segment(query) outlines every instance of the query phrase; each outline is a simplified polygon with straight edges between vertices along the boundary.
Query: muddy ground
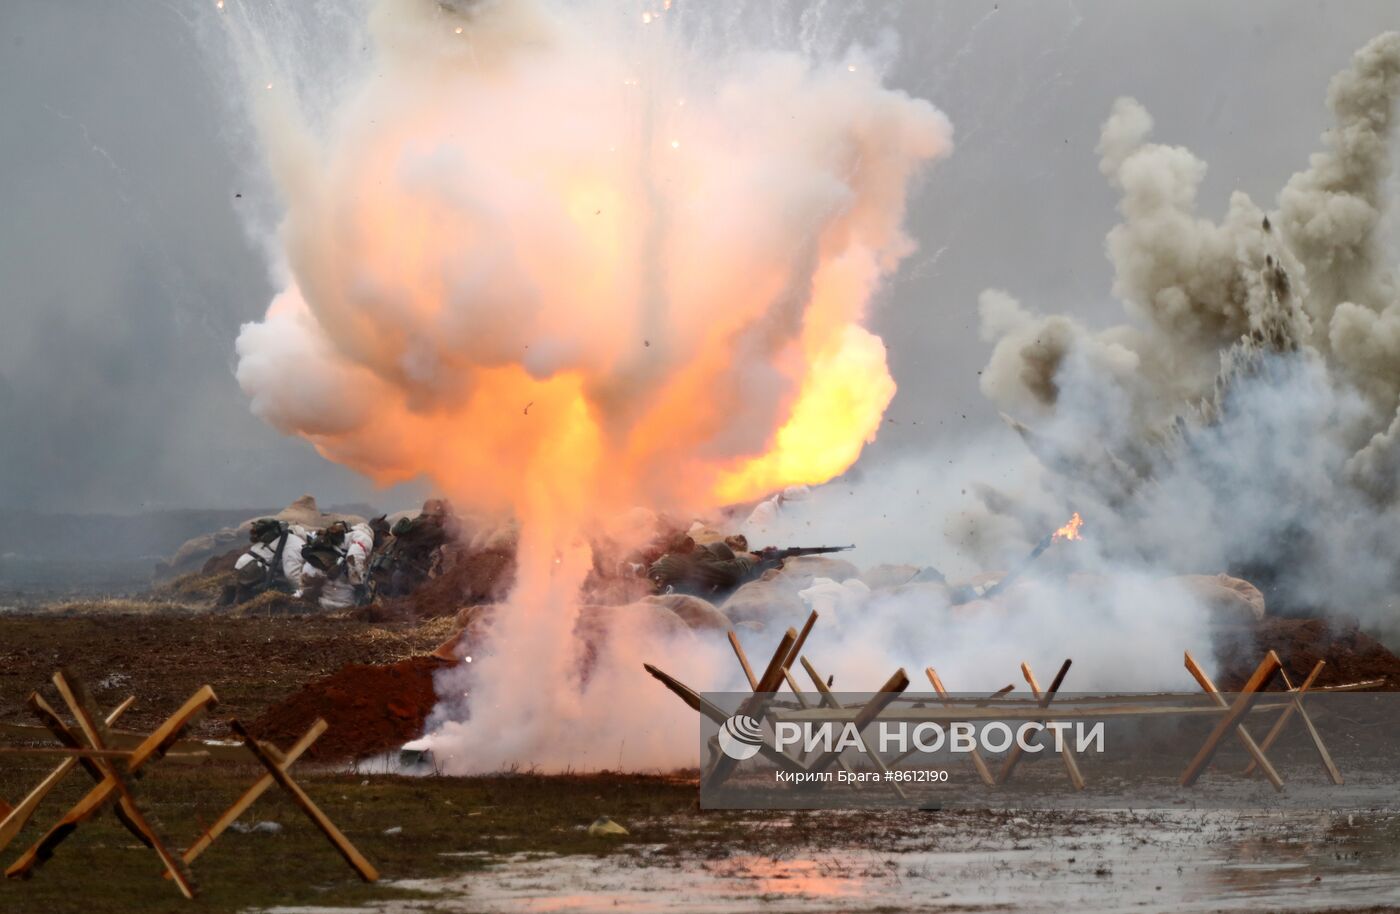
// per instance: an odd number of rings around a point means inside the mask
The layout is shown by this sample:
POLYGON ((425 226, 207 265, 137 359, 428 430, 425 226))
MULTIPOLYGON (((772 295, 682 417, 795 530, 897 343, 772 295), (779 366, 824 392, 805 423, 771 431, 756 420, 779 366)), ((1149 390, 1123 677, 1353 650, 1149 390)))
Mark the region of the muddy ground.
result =
POLYGON ((197 727, 198 736, 225 736, 222 720, 233 716, 249 722, 310 680, 331 674, 348 664, 388 664, 431 651, 450 631, 449 621, 369 624, 341 617, 308 615, 250 618, 199 611, 168 611, 146 614, 112 613, 0 613, 0 723, 32 723, 23 703, 28 692, 47 683, 54 670, 66 666, 87 683, 100 706, 110 707, 133 693, 139 701, 125 718, 127 727, 153 727, 203 683, 213 684, 220 702, 216 713, 197 727))
MULTIPOLYGON (((1391 812, 1266 816, 1217 812, 708 812, 698 809, 696 774, 551 777, 406 778, 314 764, 297 767, 299 780, 386 877, 375 886, 361 884, 293 805, 276 791, 259 801, 244 823, 276 823, 251 833, 229 832, 193 868, 204 894, 194 908, 160 878, 158 862, 104 813, 78 830, 30 882, 0 881, 0 911, 98 914, 108 911, 437 911, 701 911, 763 909, 772 911, 1229 910, 1400 910, 1400 854, 1400 817, 1391 812), (586 826, 604 814, 626 825, 630 835, 591 838, 586 826)), ((110 607, 94 612, 0 614, 0 724, 28 723, 23 698, 61 665, 85 679, 103 707, 134 693, 142 699, 126 720, 132 728, 151 727, 202 683, 215 684, 221 705, 196 731, 206 737, 225 737, 224 717, 256 720, 312 680, 332 676, 349 664, 388 664, 423 655, 441 641, 447 621, 380 623, 316 616, 253 618, 169 610, 124 615, 110 607)), ((211 761, 192 765, 170 759, 138 784, 139 794, 175 846, 185 845, 259 773, 248 765, 211 761)), ((17 801, 54 762, 50 759, 0 757, 0 800, 17 801)), ((0 859, 7 865, 85 785, 74 775, 0 859)))
MULTIPOLYGON (((905 911, 1331 911, 1400 911, 1400 819, 1393 814, 1250 817, 1220 813, 914 812, 704 812, 695 807, 695 777, 601 774, 583 777, 408 778, 304 771, 298 779, 384 876, 375 886, 360 882, 291 803, 276 791, 260 800, 245 820, 252 831, 227 833, 193 868, 202 896, 193 906, 161 878, 153 853, 135 843, 107 813, 79 829, 30 881, 0 881, 0 910, 17 914, 72 914, 273 911, 284 914, 447 912, 697 912, 762 910, 798 914, 860 910, 905 911), (595 838, 587 826, 603 814, 626 826, 630 834, 595 838)), ((141 801, 179 847, 257 775, 251 768, 224 764, 185 767, 167 762, 140 783, 141 801)), ((0 794, 15 795, 41 772, 0 767, 0 794)), ((45 809, 51 814, 76 797, 75 777, 45 809)))

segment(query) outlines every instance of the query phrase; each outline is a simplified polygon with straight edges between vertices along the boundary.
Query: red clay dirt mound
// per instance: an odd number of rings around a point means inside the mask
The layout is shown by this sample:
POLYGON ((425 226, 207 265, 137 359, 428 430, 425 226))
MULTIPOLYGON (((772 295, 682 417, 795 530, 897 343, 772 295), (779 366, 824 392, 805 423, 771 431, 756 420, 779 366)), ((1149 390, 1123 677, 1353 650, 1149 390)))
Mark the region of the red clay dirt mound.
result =
POLYGON ((386 665, 350 664, 333 674, 306 684, 299 691, 266 711, 248 727, 254 735, 286 749, 320 717, 325 719, 329 728, 306 755, 311 761, 345 761, 393 750, 422 735, 425 721, 436 701, 432 674, 450 664, 428 655, 386 665))
MULTIPOLYGON (((1221 627, 1217 651, 1222 670, 1218 685, 1222 690, 1239 689, 1268 650, 1276 651, 1295 687, 1308 676, 1318 659, 1328 662, 1314 685, 1324 686, 1378 679, 1386 680, 1383 689, 1400 691, 1400 658, 1375 639, 1360 631, 1355 621, 1267 617, 1252 625, 1221 627)), ((1282 688, 1282 682, 1276 679, 1273 688, 1282 688)))

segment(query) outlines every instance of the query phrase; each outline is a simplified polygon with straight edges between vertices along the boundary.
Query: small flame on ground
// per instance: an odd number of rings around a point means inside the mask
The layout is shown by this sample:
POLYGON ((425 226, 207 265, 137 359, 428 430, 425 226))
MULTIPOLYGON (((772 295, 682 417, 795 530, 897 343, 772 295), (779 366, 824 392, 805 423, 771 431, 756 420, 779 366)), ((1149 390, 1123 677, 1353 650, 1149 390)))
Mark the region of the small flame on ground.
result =
POLYGON ((1078 512, 1074 512, 1070 520, 1063 526, 1055 531, 1053 535, 1053 540, 1057 541, 1062 540, 1079 540, 1083 538, 1080 531, 1084 521, 1078 512))

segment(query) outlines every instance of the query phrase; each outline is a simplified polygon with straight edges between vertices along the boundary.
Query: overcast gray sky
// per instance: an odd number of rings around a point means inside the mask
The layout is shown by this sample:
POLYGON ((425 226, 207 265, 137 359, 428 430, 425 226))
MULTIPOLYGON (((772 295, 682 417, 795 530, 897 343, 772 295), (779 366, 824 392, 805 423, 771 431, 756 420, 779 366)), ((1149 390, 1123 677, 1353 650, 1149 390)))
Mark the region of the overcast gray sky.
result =
MULTIPOLYGON (((220 95, 224 89, 192 27, 190 4, 149 0, 4 0, 0 13, 0 506, 123 512, 152 507, 273 505, 310 491, 326 503, 367 499, 395 507, 408 493, 377 494, 355 476, 253 418, 233 377, 233 341, 241 323, 261 316, 272 289, 263 259, 241 227, 239 208, 270 205, 264 183, 249 180, 248 143, 220 95)), ((1236 187, 1265 203, 1318 145, 1327 81, 1369 37, 1400 24, 1394 0, 1367 2, 943 2, 872 5, 868 28, 892 28, 902 47, 891 81, 941 107, 954 122, 956 151, 927 175, 910 207, 909 229, 921 245, 885 296, 874 324, 888 343, 899 392, 870 460, 878 461, 996 421, 977 391, 977 373, 988 353, 976 335, 976 296, 989 285, 1006 288, 1030 306, 1106 322, 1117 314, 1102 237, 1115 220, 1114 198, 1099 174, 1093 146, 1114 97, 1132 94, 1155 115, 1157 140, 1190 146, 1211 165, 1201 196, 1206 215, 1218 216, 1236 187)))

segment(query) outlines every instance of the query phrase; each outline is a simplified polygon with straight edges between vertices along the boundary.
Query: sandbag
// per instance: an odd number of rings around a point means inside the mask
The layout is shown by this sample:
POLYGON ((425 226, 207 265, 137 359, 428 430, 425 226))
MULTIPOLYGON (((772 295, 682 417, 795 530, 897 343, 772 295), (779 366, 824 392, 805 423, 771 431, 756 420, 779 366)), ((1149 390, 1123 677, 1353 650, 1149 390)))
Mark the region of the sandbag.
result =
POLYGON ((724 532, 697 519, 686 532, 698 547, 712 543, 723 542, 726 536, 724 532))
POLYGON ((781 572, 798 590, 807 587, 817 578, 824 578, 839 582, 859 577, 859 569, 851 562, 828 555, 794 556, 784 560, 781 572))
MULTIPOLYGON (((210 558, 227 550, 233 545, 249 542, 248 534, 254 522, 270 515, 260 515, 245 520, 236 527, 227 527, 191 538, 181 545, 170 559, 158 567, 158 576, 169 577, 198 569, 210 558)), ((313 496, 303 495, 270 517, 274 519, 310 529, 319 529, 337 521, 343 521, 349 526, 365 522, 364 518, 351 514, 327 513, 320 510, 313 496)))
POLYGON ((838 582, 828 578, 816 578, 811 586, 800 591, 799 595, 809 610, 817 612, 823 620, 836 622, 844 616, 857 617, 873 595, 871 589, 857 577, 843 582, 838 582))
POLYGON ((1221 620, 1260 621, 1266 616, 1264 595, 1255 586, 1247 581, 1224 574, 1211 575, 1184 575, 1166 579, 1183 587, 1221 620))
POLYGON ((689 626, 674 612, 665 606, 644 601, 618 606, 610 606, 591 604, 581 606, 574 633, 590 645, 600 644, 621 627, 631 631, 640 631, 650 636, 673 637, 687 636, 691 634, 689 626))
POLYGON ((755 621, 768 625, 775 621, 798 618, 805 614, 804 604, 791 580, 778 571, 768 571, 759 579, 739 587, 719 608, 732 622, 755 621))
POLYGON ((692 630, 710 630, 727 631, 730 627, 730 619, 711 603, 699 597, 683 594, 664 594, 660 595, 648 595, 637 602, 652 603, 664 607, 677 615, 692 630))

